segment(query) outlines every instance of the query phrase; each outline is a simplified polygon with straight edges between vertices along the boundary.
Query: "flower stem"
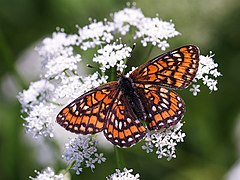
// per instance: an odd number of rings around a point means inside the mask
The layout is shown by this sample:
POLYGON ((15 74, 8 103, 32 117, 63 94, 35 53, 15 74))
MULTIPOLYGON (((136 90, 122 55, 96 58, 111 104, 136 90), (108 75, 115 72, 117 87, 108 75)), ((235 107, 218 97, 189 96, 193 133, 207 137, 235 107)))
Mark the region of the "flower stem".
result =
POLYGON ((68 165, 66 169, 64 169, 62 174, 65 175, 68 171, 69 173, 69 171, 73 166, 76 162, 76 160, 73 161, 68 165))
POLYGON ((111 67, 111 71, 110 74, 111 72, 110 77, 110 82, 113 81, 115 81, 117 78, 116 73, 117 75, 116 69, 114 66, 112 69, 111 67))
POLYGON ((114 148, 116 159, 118 169, 122 169, 126 166, 125 165, 124 161, 120 152, 120 149, 118 147, 114 146, 114 148))

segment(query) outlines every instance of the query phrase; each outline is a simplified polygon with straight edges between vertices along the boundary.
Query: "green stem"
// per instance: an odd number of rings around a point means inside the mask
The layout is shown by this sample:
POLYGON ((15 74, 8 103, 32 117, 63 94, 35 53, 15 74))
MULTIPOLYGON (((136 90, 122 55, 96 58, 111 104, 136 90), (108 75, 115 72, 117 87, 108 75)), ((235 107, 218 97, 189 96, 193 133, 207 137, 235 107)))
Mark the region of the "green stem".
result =
POLYGON ((64 176, 68 171, 69 173, 69 171, 73 166, 76 162, 76 160, 72 161, 62 173, 64 176))
POLYGON ((111 83, 111 81, 115 81, 117 79, 116 76, 116 68, 114 67, 112 68, 111 68, 110 81, 111 83))
POLYGON ((114 146, 115 155, 116 157, 116 161, 118 169, 123 169, 125 166, 125 164, 121 155, 120 150, 118 147, 114 146))

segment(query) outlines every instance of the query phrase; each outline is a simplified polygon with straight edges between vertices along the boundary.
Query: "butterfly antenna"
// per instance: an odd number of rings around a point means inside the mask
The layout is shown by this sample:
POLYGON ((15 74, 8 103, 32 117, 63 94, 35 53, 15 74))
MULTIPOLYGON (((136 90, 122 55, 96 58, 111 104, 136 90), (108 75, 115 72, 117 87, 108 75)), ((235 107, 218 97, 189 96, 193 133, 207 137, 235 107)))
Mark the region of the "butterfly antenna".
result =
MULTIPOLYGON (((132 50, 129 57, 125 59, 124 64, 127 64, 127 61, 132 57, 132 53, 136 46, 136 43, 133 43, 132 48, 132 50)), ((122 74, 126 74, 124 73, 125 69, 124 67, 122 74)))
POLYGON ((89 64, 86 64, 86 66, 90 68, 97 69, 97 68, 89 64))

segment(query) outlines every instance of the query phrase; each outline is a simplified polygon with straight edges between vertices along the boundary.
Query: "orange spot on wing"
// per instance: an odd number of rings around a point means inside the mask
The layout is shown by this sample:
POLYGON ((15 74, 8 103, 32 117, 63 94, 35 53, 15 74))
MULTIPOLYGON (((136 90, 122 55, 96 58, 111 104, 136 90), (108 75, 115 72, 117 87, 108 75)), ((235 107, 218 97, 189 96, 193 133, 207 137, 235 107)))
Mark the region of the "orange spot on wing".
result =
POLYGON ((97 128, 101 129, 103 126, 103 122, 97 121, 96 128, 97 128))
POLYGON ((170 101, 176 105, 177 105, 178 100, 174 98, 171 97, 170 101))
POLYGON ((149 79, 147 80, 151 81, 155 81, 157 78, 156 74, 151 74, 150 76, 149 74, 149 79))
POLYGON ((112 133, 113 131, 113 125, 109 124, 108 128, 108 132, 112 133))
POLYGON ((113 133, 112 133, 114 138, 117 138, 119 133, 119 131, 115 129, 113 129, 113 133))
POLYGON ((180 72, 185 73, 186 72, 186 68, 181 66, 180 67, 179 66, 177 70, 180 72))
POLYGON ((170 92, 170 96, 175 97, 176 97, 176 94, 172 92, 170 92))
POLYGON ((125 129, 127 130, 124 130, 124 133, 126 137, 133 135, 132 134, 130 130, 129 129, 125 129))
POLYGON ((92 97, 90 95, 86 97, 87 101, 87 103, 85 103, 89 106, 92 106, 93 105, 92 102, 92 97))
POLYGON ((138 132, 138 128, 135 126, 131 126, 130 129, 132 133, 138 132))
POLYGON ((89 117, 87 116, 82 116, 81 123, 89 124, 88 123, 89 117))
POLYGON ((71 113, 68 113, 66 117, 66 120, 70 121, 72 117, 71 113))
POLYGON ((112 98, 111 100, 108 96, 102 101, 106 104, 110 104, 112 100, 112 98))
POLYGON ((151 120, 150 127, 156 126, 156 123, 154 119, 152 122, 151 120))
POLYGON ((80 124, 80 122, 81 118, 79 116, 76 121, 76 124, 80 124))
POLYGON ((69 112, 69 108, 64 108, 62 112, 63 114, 67 114, 65 113, 69 112))
POLYGON ((156 114, 154 117, 154 119, 158 121, 161 120, 162 120, 162 116, 160 114, 156 114))
POLYGON ((97 121, 97 116, 91 115, 93 116, 90 116, 89 124, 91 124, 95 125, 97 121))
POLYGON ((167 70, 162 73, 167 76, 171 76, 172 72, 173 71, 169 71, 167 70))
POLYGON ((120 139, 124 139, 124 137, 125 137, 123 132, 119 132, 119 137, 120 139))
POLYGON ((148 66, 149 72, 147 73, 155 73, 159 70, 158 69, 156 66, 152 65, 149 65, 151 66, 148 66))
POLYGON ((183 62, 181 65, 181 66, 190 67, 190 62, 183 62))
POLYGON ((92 114, 97 114, 99 111, 99 107, 101 106, 97 105, 99 106, 95 106, 92 110, 92 114))
POLYGON ((175 114, 175 112, 171 109, 167 112, 172 116, 176 115, 175 114))
POLYGON ((140 126, 142 127, 139 127, 139 131, 142 132, 146 131, 146 130, 144 126, 140 126))
POLYGON ((170 117, 168 113, 165 111, 163 112, 161 113, 163 114, 161 114, 163 118, 164 119, 168 119, 166 118, 170 117))
POLYGON ((178 78, 181 79, 183 74, 180 72, 175 72, 174 75, 174 77, 178 79, 178 78))
POLYGON ((95 95, 96 99, 99 101, 101 101, 106 95, 100 91, 97 91, 95 95))
POLYGON ((170 109, 172 109, 175 113, 178 108, 175 104, 174 104, 173 103, 170 105, 170 109))
POLYGON ((76 122, 77 117, 76 116, 72 116, 70 123, 73 124, 77 123, 76 122))

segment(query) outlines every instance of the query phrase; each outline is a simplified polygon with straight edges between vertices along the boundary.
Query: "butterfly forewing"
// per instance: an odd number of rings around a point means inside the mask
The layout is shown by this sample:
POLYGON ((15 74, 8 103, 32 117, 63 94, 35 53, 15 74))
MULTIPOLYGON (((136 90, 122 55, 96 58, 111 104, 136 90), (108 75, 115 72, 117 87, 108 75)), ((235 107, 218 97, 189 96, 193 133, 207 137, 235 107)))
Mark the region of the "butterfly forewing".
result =
POLYGON ((98 87, 84 94, 75 100, 67 106, 58 114, 57 118, 57 122, 66 129, 70 131, 75 133, 88 134, 93 134, 101 131, 105 128, 107 120, 106 116, 113 101, 116 95, 117 91, 117 82, 111 82, 98 87))
POLYGON ((108 121, 107 122, 106 128, 104 132, 105 137, 112 143, 120 147, 129 147, 141 140, 145 135, 146 131, 145 127, 142 124, 135 114, 133 112, 126 98, 123 94, 124 93, 120 92, 112 105, 108 115, 107 116, 108 121))
POLYGON ((176 89, 185 88, 191 83, 196 74, 198 68, 199 56, 199 48, 193 45, 187 45, 189 46, 184 46, 164 54, 157 57, 153 59, 142 65, 130 74, 130 78, 132 78, 134 82, 148 83, 155 84, 176 89))

